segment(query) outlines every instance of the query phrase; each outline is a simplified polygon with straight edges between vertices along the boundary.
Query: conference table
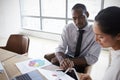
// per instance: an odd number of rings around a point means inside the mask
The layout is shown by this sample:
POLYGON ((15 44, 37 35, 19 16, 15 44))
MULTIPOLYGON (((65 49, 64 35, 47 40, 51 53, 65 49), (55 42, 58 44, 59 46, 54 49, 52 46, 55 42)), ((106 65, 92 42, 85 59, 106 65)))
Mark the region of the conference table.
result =
MULTIPOLYGON (((27 60, 31 59, 26 56, 22 55, 19 55, 19 54, 6 50, 0 48, 0 60, 4 68, 4 72, 2 73, 0 73, 0 80, 10 80, 14 77, 20 75, 21 73, 15 64, 16 63, 27 60)), ((59 69, 59 67, 51 64, 42 68, 45 68, 43 69, 52 70, 59 69)), ((77 74, 80 75, 80 73, 77 74)))

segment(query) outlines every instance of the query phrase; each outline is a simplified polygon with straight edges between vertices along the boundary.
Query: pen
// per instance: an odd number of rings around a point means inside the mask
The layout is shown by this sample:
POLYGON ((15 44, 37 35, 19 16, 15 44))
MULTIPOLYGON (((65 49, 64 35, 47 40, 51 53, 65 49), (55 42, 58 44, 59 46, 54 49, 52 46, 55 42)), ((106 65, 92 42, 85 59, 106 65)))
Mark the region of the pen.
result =
POLYGON ((65 75, 70 69, 69 67, 65 72, 65 75))

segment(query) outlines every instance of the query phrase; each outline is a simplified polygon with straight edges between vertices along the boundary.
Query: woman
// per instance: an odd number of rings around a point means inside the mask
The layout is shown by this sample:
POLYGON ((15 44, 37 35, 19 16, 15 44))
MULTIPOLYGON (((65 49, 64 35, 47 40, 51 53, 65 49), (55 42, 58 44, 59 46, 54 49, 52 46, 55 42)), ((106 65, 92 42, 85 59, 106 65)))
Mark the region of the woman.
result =
MULTIPOLYGON (((107 69, 104 76, 103 80, 120 80, 120 9, 119 7, 111 6, 113 7, 109 7, 100 11, 95 18, 95 20, 93 28, 94 32, 96 35, 96 40, 102 47, 106 48, 110 47, 114 50, 110 53, 112 54, 111 58, 112 56, 112 60, 110 65, 107 69)), ((81 78, 80 80, 92 80, 89 75, 85 74, 83 74, 82 73, 81 78)))

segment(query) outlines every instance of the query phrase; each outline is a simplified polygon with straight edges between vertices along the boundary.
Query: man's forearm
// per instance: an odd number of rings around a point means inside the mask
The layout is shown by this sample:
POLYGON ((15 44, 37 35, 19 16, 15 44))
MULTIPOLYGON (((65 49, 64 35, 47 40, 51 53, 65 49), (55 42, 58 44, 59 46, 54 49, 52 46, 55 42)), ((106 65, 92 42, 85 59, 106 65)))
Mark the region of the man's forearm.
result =
POLYGON ((65 57, 64 53, 60 52, 59 53, 55 53, 56 56, 59 62, 65 58, 65 57))
POLYGON ((74 65, 79 65, 84 66, 88 65, 87 62, 84 57, 80 58, 70 58, 70 61, 71 59, 74 63, 74 65))

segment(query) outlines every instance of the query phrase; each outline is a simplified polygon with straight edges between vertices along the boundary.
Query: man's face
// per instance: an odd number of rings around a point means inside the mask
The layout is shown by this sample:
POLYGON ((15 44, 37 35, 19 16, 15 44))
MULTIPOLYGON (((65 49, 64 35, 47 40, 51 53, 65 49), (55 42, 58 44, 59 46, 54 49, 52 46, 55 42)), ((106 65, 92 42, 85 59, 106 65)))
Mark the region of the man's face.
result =
POLYGON ((77 10, 72 10, 72 17, 75 24, 78 28, 82 28, 86 26, 87 22, 87 18, 86 14, 81 10, 83 9, 79 10, 81 9, 77 10))

